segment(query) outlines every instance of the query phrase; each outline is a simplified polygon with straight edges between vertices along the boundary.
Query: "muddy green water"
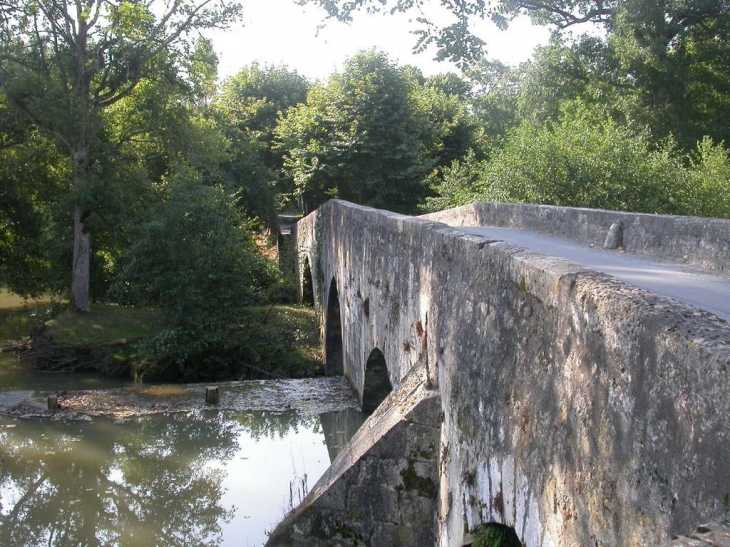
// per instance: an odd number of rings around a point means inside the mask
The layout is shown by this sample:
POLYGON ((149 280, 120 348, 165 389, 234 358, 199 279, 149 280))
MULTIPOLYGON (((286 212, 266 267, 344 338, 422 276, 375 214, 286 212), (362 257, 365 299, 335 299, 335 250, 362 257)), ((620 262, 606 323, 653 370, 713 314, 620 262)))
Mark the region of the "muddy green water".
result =
POLYGON ((304 496, 330 464, 330 457, 363 420, 358 412, 350 410, 343 413, 304 417, 292 412, 282 413, 207 411, 138 417, 118 423, 108 419, 69 423, 0 416, 0 544, 7 547, 44 545, 63 546, 100 545, 130 546, 254 546, 264 544, 267 532, 304 496))

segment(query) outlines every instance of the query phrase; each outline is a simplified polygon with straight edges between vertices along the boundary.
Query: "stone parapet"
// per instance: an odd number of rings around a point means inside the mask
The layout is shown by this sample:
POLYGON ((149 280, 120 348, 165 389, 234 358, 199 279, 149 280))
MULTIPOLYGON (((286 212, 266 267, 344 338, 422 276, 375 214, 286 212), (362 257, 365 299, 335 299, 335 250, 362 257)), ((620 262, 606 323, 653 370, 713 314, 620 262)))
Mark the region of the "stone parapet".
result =
POLYGON ((722 219, 646 214, 581 208, 490 202, 482 202, 421 216, 426 219, 454 226, 489 226, 529 230, 563 237, 588 244, 603 247, 612 225, 621 225, 623 233, 623 246, 626 251, 643 254, 672 262, 685 264, 715 271, 730 271, 730 220, 722 219))

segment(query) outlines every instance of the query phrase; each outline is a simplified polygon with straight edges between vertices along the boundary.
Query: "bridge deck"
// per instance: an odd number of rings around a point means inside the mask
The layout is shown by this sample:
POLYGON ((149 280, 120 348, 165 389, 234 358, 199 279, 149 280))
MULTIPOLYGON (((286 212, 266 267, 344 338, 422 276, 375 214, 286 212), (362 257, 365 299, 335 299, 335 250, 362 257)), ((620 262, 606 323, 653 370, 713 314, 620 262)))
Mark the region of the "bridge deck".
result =
POLYGON ((457 230, 486 237, 524 248, 533 250, 572 261, 593 270, 609 274, 627 283, 660 295, 676 299, 700 308, 730 322, 730 277, 696 270, 684 266, 656 260, 630 253, 609 251, 553 236, 530 231, 492 227, 453 227, 457 230))

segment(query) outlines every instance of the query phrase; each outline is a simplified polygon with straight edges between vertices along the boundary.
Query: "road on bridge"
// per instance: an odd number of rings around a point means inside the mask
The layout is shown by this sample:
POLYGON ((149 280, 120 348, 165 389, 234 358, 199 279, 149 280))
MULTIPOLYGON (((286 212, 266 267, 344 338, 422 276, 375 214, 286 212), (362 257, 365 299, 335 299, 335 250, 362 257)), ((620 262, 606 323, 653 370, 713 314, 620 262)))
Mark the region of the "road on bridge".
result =
POLYGON ((629 253, 610 251, 569 240, 532 231, 490 227, 469 228, 465 227, 452 227, 460 231, 502 241, 506 243, 573 261, 590 269, 611 275, 628 284, 693 305, 724 319, 730 322, 730 277, 699 271, 680 265, 654 260, 648 257, 629 253))

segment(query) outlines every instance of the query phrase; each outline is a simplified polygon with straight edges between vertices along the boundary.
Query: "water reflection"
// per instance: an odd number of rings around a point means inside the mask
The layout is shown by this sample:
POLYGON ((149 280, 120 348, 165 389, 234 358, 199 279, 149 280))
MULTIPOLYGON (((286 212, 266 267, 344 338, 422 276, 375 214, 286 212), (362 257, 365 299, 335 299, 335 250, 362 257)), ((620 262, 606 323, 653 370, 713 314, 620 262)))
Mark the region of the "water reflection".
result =
POLYGON ((100 419, 89 423, 64 423, 0 418, 0 545, 100 546, 179 545, 259 545, 265 542, 265 529, 271 529, 289 507, 295 503, 329 466, 329 455, 321 425, 332 418, 303 417, 296 414, 207 412, 186 414, 149 416, 120 423, 100 419))
POLYGON ((335 458, 346 445, 368 416, 356 409, 351 408, 342 411, 319 414, 329 455, 330 461, 334 461, 335 458))

